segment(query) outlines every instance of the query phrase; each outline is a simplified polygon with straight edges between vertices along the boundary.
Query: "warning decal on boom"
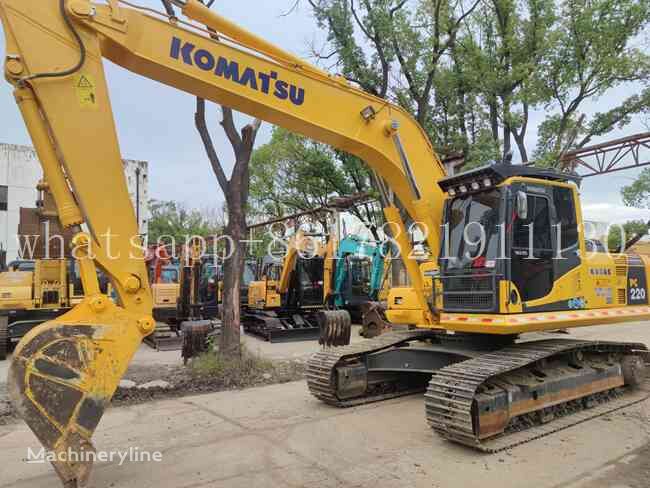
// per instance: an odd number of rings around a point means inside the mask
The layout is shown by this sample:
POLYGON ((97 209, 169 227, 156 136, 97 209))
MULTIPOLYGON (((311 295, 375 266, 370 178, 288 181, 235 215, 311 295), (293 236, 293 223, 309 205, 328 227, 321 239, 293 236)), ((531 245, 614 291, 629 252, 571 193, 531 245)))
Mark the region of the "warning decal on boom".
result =
POLYGON ((88 74, 77 74, 74 78, 74 82, 76 91, 80 106, 83 108, 87 108, 96 109, 97 103, 94 80, 92 76, 88 74))

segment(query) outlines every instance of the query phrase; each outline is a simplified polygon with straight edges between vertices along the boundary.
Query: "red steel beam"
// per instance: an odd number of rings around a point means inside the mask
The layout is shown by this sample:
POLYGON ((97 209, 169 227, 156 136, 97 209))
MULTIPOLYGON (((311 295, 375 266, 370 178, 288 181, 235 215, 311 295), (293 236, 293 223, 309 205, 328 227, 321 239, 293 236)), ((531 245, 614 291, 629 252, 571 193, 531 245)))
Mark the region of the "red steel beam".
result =
POLYGON ((566 153, 561 159, 561 170, 578 173, 581 177, 587 177, 605 174, 623 170, 642 167, 650 165, 650 132, 639 134, 587 147, 566 153))

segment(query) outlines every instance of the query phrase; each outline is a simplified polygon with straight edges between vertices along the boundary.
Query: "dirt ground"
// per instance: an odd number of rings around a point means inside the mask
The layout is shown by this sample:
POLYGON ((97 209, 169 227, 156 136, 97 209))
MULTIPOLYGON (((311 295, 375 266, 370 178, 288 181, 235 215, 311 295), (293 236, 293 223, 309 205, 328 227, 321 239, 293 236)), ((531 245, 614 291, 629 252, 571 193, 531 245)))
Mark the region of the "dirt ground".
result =
MULTIPOLYGON (((650 407, 647 403, 567 430, 501 454, 483 455, 441 440, 425 425, 421 397, 417 396, 345 410, 325 406, 311 397, 302 381, 259 388, 166 400, 108 411, 94 438, 97 449, 126 451, 133 446, 150 452, 161 451, 163 463, 100 463, 95 467, 91 488, 223 487, 230 488, 271 487, 358 487, 362 488, 445 487, 518 488, 525 486, 537 488, 635 486, 632 481, 644 481, 645 471, 634 463, 641 460, 649 438, 648 425, 650 407), (596 473, 596 477, 584 485, 585 476, 596 473)), ((24 463, 28 448, 37 449, 38 442, 23 424, 0 427, 0 488, 49 488, 56 486, 54 473, 48 465, 24 463)))
MULTIPOLYGON (((162 388, 157 387, 144 389, 132 388, 118 388, 112 402, 112 407, 129 405, 167 398, 214 392, 288 382, 303 379, 307 360, 320 347, 316 341, 306 341, 272 344, 254 336, 242 334, 242 343, 248 352, 270 362, 273 367, 269 370, 264 370, 234 385, 224 382, 223 378, 215 377, 208 378, 191 375, 189 369, 183 366, 180 351, 157 351, 144 344, 139 348, 124 378, 139 385, 160 380, 170 383, 170 387, 162 388)), ((0 425, 16 422, 15 412, 7 397, 6 380, 10 360, 0 362, 0 425)), ((352 339, 353 344, 364 339, 359 335, 360 326, 353 326, 352 339)))
MULTIPOLYGON (((415 396, 344 410, 328 407, 311 397, 303 380, 249 389, 175 398, 108 410, 94 438, 97 449, 126 451, 131 447, 163 453, 163 463, 98 463, 90 485, 94 488, 121 487, 277 487, 404 487, 559 488, 647 487, 650 473, 650 401, 645 402, 496 455, 483 455, 441 440, 425 424, 421 396, 415 396)), ((35 449, 40 444, 22 422, 0 427, 0 488, 35 488, 57 486, 55 476, 49 465, 25 463, 28 447, 35 449)), ((650 324, 637 323, 610 327, 573 330, 571 337, 650 342, 650 324)), ((274 357, 297 360, 318 346, 303 343, 263 345, 274 350, 274 357)))

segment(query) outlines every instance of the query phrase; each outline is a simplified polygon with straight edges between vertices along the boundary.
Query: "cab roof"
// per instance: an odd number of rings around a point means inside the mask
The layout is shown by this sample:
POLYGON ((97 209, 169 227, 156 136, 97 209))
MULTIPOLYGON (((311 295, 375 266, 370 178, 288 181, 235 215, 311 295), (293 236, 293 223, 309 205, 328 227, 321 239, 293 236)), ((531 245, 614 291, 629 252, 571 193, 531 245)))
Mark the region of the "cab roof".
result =
MULTIPOLYGON (((491 187, 498 185, 509 178, 518 176, 560 182, 572 182, 579 184, 581 180, 580 176, 566 173, 562 173, 552 169, 542 168, 531 166, 515 165, 502 163, 482 167, 440 180, 438 184, 444 192, 448 192, 449 189, 456 188, 462 185, 468 185, 475 181, 482 182, 490 178, 491 187)), ((483 185, 481 189, 486 189, 483 185)))

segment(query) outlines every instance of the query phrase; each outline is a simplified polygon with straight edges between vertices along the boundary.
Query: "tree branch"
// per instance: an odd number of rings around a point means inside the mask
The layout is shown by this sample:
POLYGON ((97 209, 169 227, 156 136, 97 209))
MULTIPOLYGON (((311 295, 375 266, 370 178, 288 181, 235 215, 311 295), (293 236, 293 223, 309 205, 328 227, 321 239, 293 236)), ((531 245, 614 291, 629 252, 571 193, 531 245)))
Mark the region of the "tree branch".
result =
POLYGON ((235 150, 236 154, 242 143, 242 140, 235 126, 234 122, 233 113, 232 109, 228 107, 222 106, 222 120, 220 124, 223 128, 231 144, 235 150))
POLYGON ((228 179, 225 174, 215 148, 206 123, 205 112, 205 100, 201 98, 197 97, 197 105, 195 115, 195 124, 203 142, 207 155, 222 191, 227 194, 229 183, 228 179))

